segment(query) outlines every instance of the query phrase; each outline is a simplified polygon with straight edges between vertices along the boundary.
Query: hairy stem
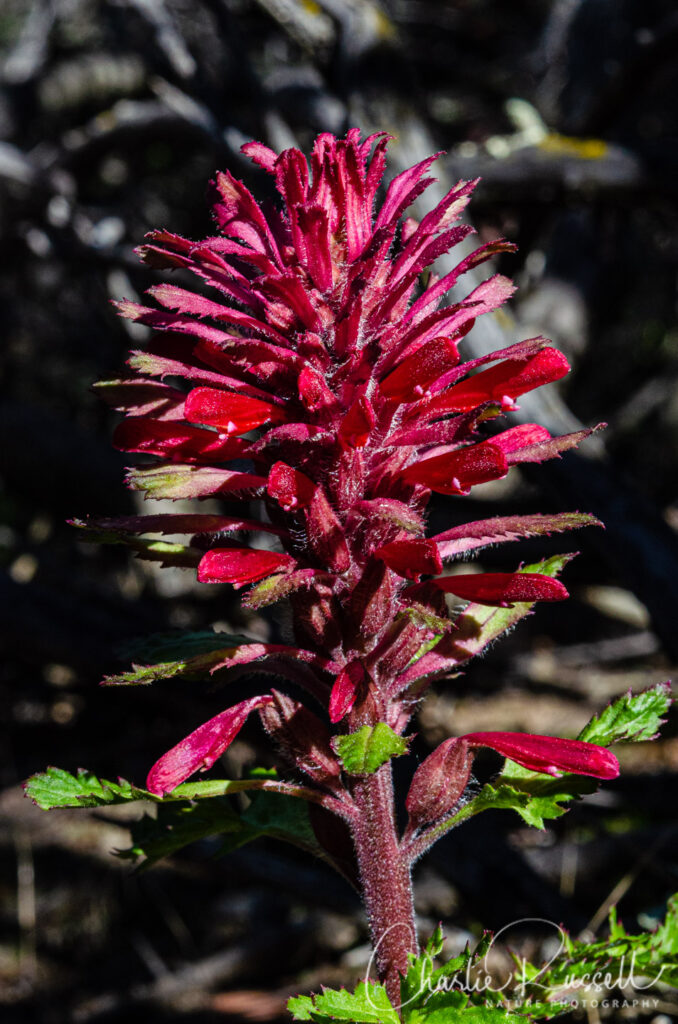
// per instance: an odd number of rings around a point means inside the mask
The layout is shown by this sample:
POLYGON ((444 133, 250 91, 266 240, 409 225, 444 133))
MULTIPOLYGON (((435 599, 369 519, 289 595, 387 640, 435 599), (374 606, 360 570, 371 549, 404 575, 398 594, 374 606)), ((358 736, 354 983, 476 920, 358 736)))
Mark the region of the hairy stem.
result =
POLYGON ((409 863, 400 845, 395 822, 391 763, 387 762, 376 773, 356 780, 352 789, 357 811, 352 828, 365 905, 368 917, 378 973, 386 987, 389 997, 396 1007, 399 1003, 399 971, 405 971, 407 966, 407 954, 418 950, 414 915, 413 896, 409 863))

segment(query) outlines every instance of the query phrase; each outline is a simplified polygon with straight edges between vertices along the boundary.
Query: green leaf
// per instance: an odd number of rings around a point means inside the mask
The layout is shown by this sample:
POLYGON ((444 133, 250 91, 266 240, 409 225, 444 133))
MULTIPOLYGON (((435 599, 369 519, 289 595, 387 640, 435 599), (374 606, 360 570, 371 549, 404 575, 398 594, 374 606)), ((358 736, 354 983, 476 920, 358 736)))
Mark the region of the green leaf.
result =
POLYGON ((314 1007, 313 1000, 310 996, 300 995, 295 997, 290 998, 287 1003, 287 1008, 292 1015, 292 1019, 296 1021, 311 1021, 315 1018, 313 1017, 314 1007))
POLYGON ((579 735, 577 739, 605 746, 622 741, 644 741, 653 739, 657 735, 659 728, 665 721, 661 716, 666 714, 672 702, 670 683, 662 683, 635 694, 630 691, 608 705, 600 715, 596 716, 587 724, 579 735))
POLYGON ((24 787, 26 795, 30 798, 42 809, 46 810, 54 808, 105 806, 143 799, 156 800, 152 793, 134 786, 122 778, 116 783, 98 778, 94 773, 79 768, 76 775, 55 767, 49 767, 45 772, 34 775, 27 781, 24 787))
POLYGON ((162 662, 181 660, 185 662, 193 656, 223 649, 258 642, 245 636, 207 629, 199 631, 183 631, 177 630, 169 632, 152 634, 137 640, 126 643, 121 650, 122 654, 131 658, 162 662))
POLYGON ((407 751, 408 741, 396 734, 386 723, 381 722, 373 727, 366 725, 356 732, 347 735, 334 737, 331 744, 340 759, 343 767, 350 775, 366 775, 374 773, 379 767, 393 757, 400 756, 407 751))
POLYGON ((456 993, 443 993, 440 997, 434 996, 430 1001, 430 1005, 418 1011, 413 1015, 407 1018, 407 1024, 526 1024, 526 1016, 510 1013, 501 1007, 493 1008, 477 1006, 458 1007, 454 1005, 454 997, 456 993))
POLYGON ((26 783, 25 792, 41 809, 102 807, 139 800, 148 801, 156 806, 156 816, 146 814, 131 826, 132 846, 118 855, 134 861, 145 857, 145 867, 199 839, 219 835, 226 836, 219 852, 227 852, 263 835, 289 842, 317 855, 322 855, 311 826, 306 799, 309 792, 302 787, 287 787, 285 791, 275 791, 282 784, 270 772, 256 773, 242 780, 212 780, 183 783, 162 798, 121 779, 114 783, 82 769, 75 774, 51 766, 47 771, 33 776, 26 783), (248 808, 241 814, 236 813, 228 798, 235 793, 255 790, 248 808))
POLYGON ((209 674, 217 665, 236 656, 238 648, 257 643, 251 639, 227 633, 216 633, 209 631, 180 634, 158 634, 132 646, 135 656, 141 658, 162 658, 155 664, 134 663, 131 670, 105 677, 104 685, 149 685, 159 680, 180 676, 199 678, 209 674))
POLYGON ((401 1011, 404 1024, 446 1024, 450 1022, 475 1022, 479 1024, 494 1024, 499 1021, 524 1023, 524 1018, 508 1013, 503 994, 485 985, 473 986, 474 971, 480 968, 481 978, 486 974, 485 958, 492 944, 492 933, 486 932, 472 951, 468 944, 462 952, 434 970, 434 959, 439 956, 443 946, 443 936, 439 927, 418 957, 411 954, 408 958, 408 971, 401 981, 401 1011))
POLYGON ((544 968, 521 960, 516 962, 520 970, 516 974, 526 1012, 534 1012, 532 1000, 551 999, 565 992, 585 988, 587 980, 599 972, 602 978, 606 974, 614 980, 621 975, 625 978, 643 979, 643 992, 649 992, 656 984, 678 986, 678 893, 669 898, 665 920, 654 932, 629 934, 617 920, 614 907, 609 917, 609 937, 592 943, 572 939, 564 932, 561 950, 544 968))
POLYGON ((326 989, 319 995, 294 997, 288 1001, 288 1008, 293 1015, 294 1020, 311 1020, 319 1024, 323 1024, 327 1021, 343 1021, 352 1024, 400 1024, 400 1017, 391 1004, 383 986, 373 982, 361 982, 353 993, 344 989, 338 990, 326 989))
POLYGON ((235 648, 230 648, 218 652, 208 653, 189 659, 165 662, 149 665, 134 664, 131 670, 104 677, 103 685, 150 685, 158 681, 180 676, 195 678, 200 678, 206 676, 214 666, 233 654, 235 648))
POLYGON ((75 519, 70 521, 70 525, 77 527, 85 532, 84 540, 94 543, 125 546, 135 551, 138 558, 143 560, 160 562, 164 566, 195 568, 204 554, 202 550, 184 544, 164 541, 157 538, 130 535, 111 530, 98 529, 84 520, 75 519))
POLYGON ((260 834, 286 841, 319 855, 323 852, 318 844, 309 816, 308 805, 305 800, 269 792, 257 792, 252 795, 250 805, 241 815, 241 820, 260 834))
POLYGON ((144 858, 144 869, 171 854, 200 839, 227 834, 238 839, 231 849, 258 837, 259 831, 243 823, 238 815, 232 808, 228 799, 223 797, 214 797, 191 803, 162 801, 158 804, 156 817, 145 815, 131 825, 132 844, 130 848, 117 853, 121 858, 135 860, 144 858))

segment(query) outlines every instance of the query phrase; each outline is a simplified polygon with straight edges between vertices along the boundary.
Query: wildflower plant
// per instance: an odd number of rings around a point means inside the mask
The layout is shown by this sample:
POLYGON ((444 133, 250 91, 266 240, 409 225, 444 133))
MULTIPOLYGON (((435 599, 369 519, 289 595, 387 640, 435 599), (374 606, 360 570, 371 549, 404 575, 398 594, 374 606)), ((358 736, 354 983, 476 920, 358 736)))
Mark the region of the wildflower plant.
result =
POLYGON ((217 631, 151 640, 144 663, 104 681, 110 685, 143 685, 174 676, 252 676, 272 683, 206 721, 153 763, 143 788, 53 769, 28 781, 28 792, 42 807, 96 805, 135 799, 152 800, 159 810, 134 828, 131 855, 153 860, 202 835, 224 834, 227 848, 268 832, 310 849, 335 866, 363 894, 381 984, 364 987, 339 1014, 303 998, 292 1006, 298 1019, 397 1020, 401 989, 419 951, 411 887, 411 867, 439 837, 468 818, 491 807, 513 808, 531 825, 562 814, 568 801, 618 774, 618 760, 607 748, 615 740, 651 738, 669 701, 664 687, 625 697, 605 710, 577 739, 490 731, 447 738, 411 773, 404 830, 397 823, 391 760, 407 755, 411 719, 431 684, 455 674, 543 601, 563 601, 569 594, 558 576, 572 554, 506 572, 456 572, 459 563, 491 545, 601 524, 584 513, 497 517, 426 535, 426 510, 432 493, 466 496, 477 484, 504 478, 514 464, 543 462, 581 443, 591 430, 554 438, 538 423, 505 426, 521 395, 566 376, 568 360, 544 338, 536 337, 474 359, 464 357, 464 338, 478 317, 498 309, 515 290, 508 278, 496 273, 453 305, 444 298, 466 271, 515 247, 502 239, 482 245, 441 278, 427 269, 473 230, 459 221, 477 182, 460 182, 419 223, 405 213, 431 182, 432 156, 392 179, 379 203, 388 139, 383 133, 363 140, 355 128, 343 139, 319 135, 308 160, 295 148, 279 154, 254 141, 242 150, 273 179, 282 203, 263 208, 230 172, 218 173, 209 190, 217 234, 196 243, 165 230, 153 231, 138 253, 152 269, 189 271, 198 278, 196 291, 165 282, 149 289, 152 305, 120 301, 120 314, 157 331, 148 349, 130 354, 130 376, 98 385, 103 397, 124 414, 113 441, 123 451, 154 456, 156 462, 129 470, 128 485, 152 498, 242 501, 241 516, 191 513, 91 519, 77 524, 96 540, 128 543, 141 557, 196 569, 199 582, 245 588, 242 605, 255 610, 285 599, 291 608, 294 635, 290 644, 262 642, 217 631), (278 757, 279 775, 254 771, 242 779, 195 781, 195 775, 213 767, 251 715, 257 715, 278 757), (491 748, 507 760, 497 779, 482 788, 470 785, 476 751, 491 748), (246 790, 253 800, 239 815, 228 796, 246 790), (359 1016, 367 995, 383 1016, 359 1016), (157 534, 190 537, 185 545, 157 539, 157 534), (279 802, 275 814, 261 814, 262 800, 279 802))

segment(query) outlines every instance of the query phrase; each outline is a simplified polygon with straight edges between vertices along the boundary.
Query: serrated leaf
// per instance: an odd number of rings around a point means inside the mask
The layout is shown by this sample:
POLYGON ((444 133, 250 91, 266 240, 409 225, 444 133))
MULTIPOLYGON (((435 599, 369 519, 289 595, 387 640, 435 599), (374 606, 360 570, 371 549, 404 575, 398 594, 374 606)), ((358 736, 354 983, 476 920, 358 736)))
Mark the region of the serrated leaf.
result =
POLYGON ((630 980, 643 978, 642 991, 649 991, 659 982, 662 986, 678 984, 678 893, 668 900, 666 919, 654 932, 629 934, 617 920, 614 907, 610 914, 608 938, 589 943, 571 938, 567 933, 561 932, 563 942, 560 952, 544 967, 531 964, 523 960, 516 961, 521 971, 516 976, 523 1003, 520 1009, 530 1013, 535 1012, 530 1000, 534 998, 538 1006, 541 1000, 585 988, 589 980, 599 972, 601 979, 605 974, 613 979, 622 976, 630 980))
POLYGON ((156 800, 154 796, 145 790, 141 789, 122 779, 116 782, 100 779, 92 772, 80 769, 74 774, 55 767, 48 767, 45 772, 36 774, 28 779, 24 787, 26 795, 42 809, 104 806, 138 800, 156 800))
POLYGON ((223 797, 215 797, 191 803, 162 801, 158 804, 156 817, 145 815, 131 825, 132 846, 117 853, 121 858, 135 860, 144 858, 144 868, 198 840, 226 834, 238 839, 237 845, 243 845, 262 834, 258 830, 242 822, 239 816, 232 808, 228 799, 223 797))
POLYGON ((119 653, 132 658, 164 663, 180 660, 185 663, 194 656, 246 644, 256 643, 256 641, 243 635, 206 629, 198 631, 174 631, 154 634, 126 643, 119 653))
POLYGON ((407 740, 396 734, 386 723, 380 722, 373 727, 366 725, 356 732, 332 738, 332 746, 340 759, 344 770, 353 775, 366 775, 374 773, 379 767, 393 757, 406 753, 408 745, 407 740))
POLYGON ((498 543, 511 542, 530 537, 551 535, 556 532, 562 532, 589 526, 602 526, 599 520, 589 514, 573 512, 548 515, 538 514, 520 516, 496 517, 485 520, 459 525, 431 538, 437 542, 441 557, 446 558, 455 557, 473 550, 478 550, 498 543))
POLYGON ((391 1004, 383 986, 373 982, 361 982, 353 993, 343 989, 339 990, 325 989, 322 994, 312 996, 313 1015, 310 1019, 317 1020, 316 1014, 338 1021, 350 1022, 350 1024, 400 1024, 400 1017, 391 1004))
POLYGON ((287 1008, 292 1015, 292 1019, 296 1021, 310 1021, 314 1019, 313 1015, 314 1009, 313 999, 310 996, 301 995, 289 998, 287 1004, 287 1008))
POLYGON ((149 665, 134 664, 130 670, 105 677, 103 681, 103 685, 150 685, 157 681, 182 676, 199 678, 209 673, 212 668, 228 657, 232 657, 237 648, 234 647, 206 653, 182 660, 162 662, 149 665))
POLYGON ((455 1007, 453 997, 456 993, 443 993, 440 998, 434 997, 431 1001, 431 1008, 417 1011, 417 1016, 407 1017, 407 1024, 526 1024, 525 1016, 512 1013, 501 1007, 494 1008, 475 1006, 455 1007))
POLYGON ((193 633, 157 634, 127 646, 133 657, 146 659, 157 658, 162 659, 153 664, 134 663, 130 670, 105 677, 104 685, 149 685, 159 680, 182 676, 200 678, 225 661, 235 658, 240 648, 250 648, 258 642, 243 636, 207 630, 193 633))
POLYGON ((603 711, 586 725, 577 738, 585 741, 607 746, 615 742, 626 741, 636 742, 654 739, 665 720, 661 716, 666 714, 672 702, 669 683, 662 683, 635 694, 631 691, 610 703, 603 711))
POLYGON ((124 546, 135 552, 137 558, 146 561, 157 561, 164 567, 196 568, 204 552, 189 545, 164 541, 153 537, 145 537, 121 533, 110 530, 97 529, 84 520, 70 520, 70 524, 84 531, 84 540, 93 543, 124 546))
POLYGON ((320 854, 321 850, 312 827, 306 801, 274 793, 258 792, 253 795, 249 806, 241 815, 241 820, 261 834, 274 837, 320 854))

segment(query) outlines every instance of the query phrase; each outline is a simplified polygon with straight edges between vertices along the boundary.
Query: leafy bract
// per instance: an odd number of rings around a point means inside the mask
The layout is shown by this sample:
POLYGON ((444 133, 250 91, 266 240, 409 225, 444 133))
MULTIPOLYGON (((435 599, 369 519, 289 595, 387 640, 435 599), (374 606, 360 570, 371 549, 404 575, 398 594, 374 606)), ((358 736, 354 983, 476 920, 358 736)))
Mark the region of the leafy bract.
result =
POLYGON ((221 840, 215 853, 223 855, 264 836, 280 839, 319 855, 320 851, 311 826, 306 801, 283 795, 261 792, 254 794, 246 811, 237 813, 228 798, 217 796, 201 799, 188 803, 176 799, 172 802, 161 801, 156 816, 145 815, 131 826, 132 846, 128 849, 120 852, 119 856, 137 861, 142 859, 144 868, 198 840, 217 837, 221 840))
POLYGON ((157 634, 137 643, 131 644, 128 648, 135 662, 130 670, 105 677, 105 685, 148 685, 158 680, 172 678, 178 676, 200 678, 211 672, 216 667, 237 657, 240 651, 246 652, 248 646, 255 645, 255 641, 239 635, 206 630, 191 633, 157 634), (138 664, 135 659, 160 659, 151 664, 138 664))
POLYGON ((206 629, 197 631, 174 631, 154 634, 126 643, 121 653, 132 658, 164 663, 176 660, 187 662, 191 657, 241 645, 256 643, 251 638, 238 634, 233 634, 206 629))
POLYGON ((103 807, 135 801, 146 801, 156 805, 154 814, 145 814, 131 826, 132 846, 118 854, 125 859, 138 860, 143 858, 145 867, 199 839, 220 836, 222 841, 218 852, 225 853, 261 836, 268 836, 289 842, 322 856, 310 822, 306 801, 311 794, 302 787, 288 786, 279 782, 274 772, 255 770, 246 778, 239 780, 211 780, 183 783, 162 798, 121 778, 116 782, 98 778, 94 773, 80 769, 74 774, 51 766, 47 771, 31 777, 25 785, 25 793, 42 809, 103 807), (244 791, 253 791, 248 807, 239 814, 227 798, 244 791))
POLYGON ((606 746, 619 741, 644 741, 654 739, 665 720, 661 716, 667 713, 672 701, 669 683, 661 683, 635 694, 630 690, 624 695, 608 705, 599 715, 593 717, 579 735, 578 739, 606 746))
POLYGON ((435 536, 441 556, 445 558, 455 557, 499 543, 516 541, 525 538, 548 535, 588 526, 599 526, 603 525, 593 516, 585 513, 572 512, 548 515, 542 514, 534 514, 521 516, 495 517, 485 520, 462 524, 435 536))
POLYGON ((333 738, 332 745, 341 761, 345 771, 353 775, 366 775, 374 773, 380 766, 393 757, 402 755, 407 751, 408 743, 385 723, 379 722, 373 727, 366 725, 356 732, 333 738))
MULTIPOLYGON (((428 833, 432 841, 453 827, 483 811, 491 809, 510 809, 516 811, 528 825, 543 829, 545 820, 557 818, 566 812, 569 803, 597 790, 599 784, 593 777, 570 774, 557 778, 527 769, 507 759, 500 775, 460 808, 448 819, 438 824, 428 833)), ((579 734, 577 739, 605 746, 623 740, 638 742, 654 737, 663 720, 660 716, 666 712, 671 702, 668 684, 659 684, 637 694, 630 691, 613 701, 599 716, 595 716, 579 734)))

